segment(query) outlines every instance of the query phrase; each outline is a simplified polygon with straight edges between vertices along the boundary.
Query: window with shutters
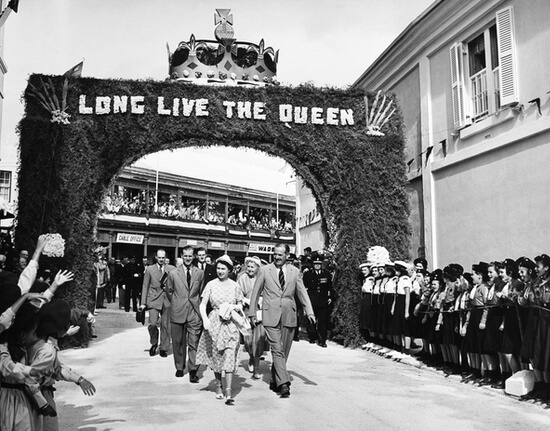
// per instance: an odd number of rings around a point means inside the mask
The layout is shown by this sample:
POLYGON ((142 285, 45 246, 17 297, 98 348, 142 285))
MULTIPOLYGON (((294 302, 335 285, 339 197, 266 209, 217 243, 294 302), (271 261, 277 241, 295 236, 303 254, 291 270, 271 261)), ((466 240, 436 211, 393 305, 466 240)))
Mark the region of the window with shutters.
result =
POLYGON ((468 90, 471 104, 471 118, 473 122, 478 121, 497 111, 500 107, 499 72, 498 53, 496 35, 496 23, 472 39, 467 45, 469 84, 468 90))
POLYGON ((8 203, 11 199, 11 172, 9 171, 0 171, 0 197, 2 197, 8 203))
POLYGON ((453 116, 455 128, 462 128, 474 122, 478 122, 499 111, 502 107, 512 105, 518 102, 517 75, 515 68, 515 61, 513 25, 513 10, 511 6, 497 12, 494 21, 465 41, 459 42, 452 45, 450 51, 450 60, 452 84, 452 96, 453 116))

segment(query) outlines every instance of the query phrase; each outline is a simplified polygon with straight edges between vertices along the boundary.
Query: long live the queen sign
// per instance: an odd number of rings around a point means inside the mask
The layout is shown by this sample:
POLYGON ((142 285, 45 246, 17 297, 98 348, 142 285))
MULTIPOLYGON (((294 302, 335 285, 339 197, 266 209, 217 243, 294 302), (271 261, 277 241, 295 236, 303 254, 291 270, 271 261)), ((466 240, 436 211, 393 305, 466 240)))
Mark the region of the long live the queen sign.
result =
MULTIPOLYGON (((280 104, 274 108, 274 113, 280 122, 285 123, 328 125, 337 126, 353 126, 355 122, 353 108, 329 107, 325 109, 320 107, 294 106, 290 104, 280 104)), ((136 95, 130 96, 126 95, 98 96, 91 98, 82 93, 79 97, 79 114, 85 115, 130 114, 143 115, 146 111, 146 100, 144 96, 136 95)), ((171 99, 159 96, 151 110, 161 116, 188 117, 209 117, 213 108, 208 99, 192 99, 176 97, 171 99)), ((266 120, 272 111, 265 102, 254 101, 242 101, 222 100, 223 116, 230 119, 234 118, 244 120, 266 120)))

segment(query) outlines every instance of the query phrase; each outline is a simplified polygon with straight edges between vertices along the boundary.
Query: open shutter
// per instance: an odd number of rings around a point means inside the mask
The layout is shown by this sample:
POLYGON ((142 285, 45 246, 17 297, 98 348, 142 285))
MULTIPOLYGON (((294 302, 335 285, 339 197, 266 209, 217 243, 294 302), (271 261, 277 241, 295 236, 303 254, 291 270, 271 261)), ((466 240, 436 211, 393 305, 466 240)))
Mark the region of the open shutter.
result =
POLYGON ((463 54, 462 43, 456 43, 451 46, 450 51, 451 76, 452 88, 452 97, 453 119, 455 129, 456 129, 466 126, 466 119, 464 101, 464 93, 462 59, 463 54))
POLYGON ((514 24, 513 17, 513 9, 511 6, 496 12, 497 42, 500 68, 499 72, 500 84, 500 105, 505 106, 519 102, 515 50, 514 24))

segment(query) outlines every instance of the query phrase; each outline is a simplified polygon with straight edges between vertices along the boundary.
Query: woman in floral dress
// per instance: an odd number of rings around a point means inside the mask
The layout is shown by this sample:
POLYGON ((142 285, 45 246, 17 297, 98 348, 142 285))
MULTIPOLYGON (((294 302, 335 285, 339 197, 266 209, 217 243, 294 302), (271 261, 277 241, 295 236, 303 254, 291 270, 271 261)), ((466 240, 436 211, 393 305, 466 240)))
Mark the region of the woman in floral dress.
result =
POLYGON ((216 380, 216 399, 224 399, 224 394, 221 375, 225 373, 225 399, 227 405, 234 405, 231 388, 233 376, 237 369, 240 340, 240 333, 238 328, 231 319, 230 315, 232 311, 242 311, 242 303, 243 297, 242 293, 237 287, 237 283, 228 278, 233 269, 233 261, 225 254, 216 260, 216 269, 218 278, 211 281, 206 285, 202 294, 202 301, 200 305, 200 310, 204 328, 198 347, 197 363, 208 365, 214 372, 216 380), (207 317, 206 310, 208 301, 213 309, 207 317))

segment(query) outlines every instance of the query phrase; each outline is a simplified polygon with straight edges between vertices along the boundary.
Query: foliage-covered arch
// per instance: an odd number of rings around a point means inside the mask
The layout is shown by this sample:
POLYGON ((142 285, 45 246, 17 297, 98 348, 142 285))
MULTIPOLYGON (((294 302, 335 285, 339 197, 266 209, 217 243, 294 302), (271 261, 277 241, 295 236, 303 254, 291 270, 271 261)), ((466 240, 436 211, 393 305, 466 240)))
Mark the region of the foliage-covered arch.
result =
POLYGON ((163 150, 194 146, 215 146, 250 147, 284 159, 293 167, 311 189, 317 201, 330 247, 335 253, 337 267, 335 280, 338 296, 334 310, 335 336, 347 344, 359 341, 358 319, 360 296, 357 266, 365 258, 368 246, 385 245, 394 258, 405 258, 408 250, 408 205, 405 190, 405 170, 400 116, 396 113, 384 124, 389 110, 377 94, 366 94, 357 89, 341 90, 308 86, 243 88, 238 86, 211 87, 174 82, 139 81, 52 77, 32 75, 25 93, 25 115, 20 124, 19 203, 16 242, 18 247, 32 248, 40 232, 58 232, 67 240, 65 257, 50 262, 51 266, 70 267, 76 274, 75 286, 69 286, 60 293, 73 305, 86 305, 90 279, 97 221, 102 197, 120 171, 143 156, 163 150), (384 133, 377 133, 377 124, 384 133))

